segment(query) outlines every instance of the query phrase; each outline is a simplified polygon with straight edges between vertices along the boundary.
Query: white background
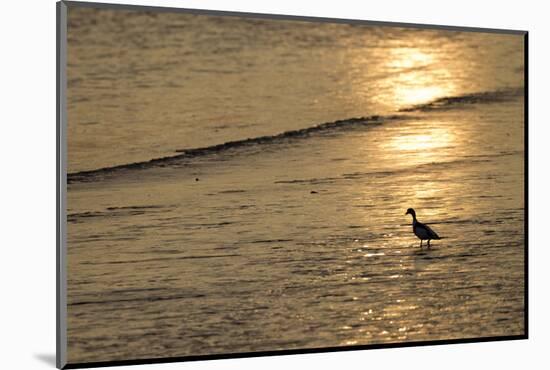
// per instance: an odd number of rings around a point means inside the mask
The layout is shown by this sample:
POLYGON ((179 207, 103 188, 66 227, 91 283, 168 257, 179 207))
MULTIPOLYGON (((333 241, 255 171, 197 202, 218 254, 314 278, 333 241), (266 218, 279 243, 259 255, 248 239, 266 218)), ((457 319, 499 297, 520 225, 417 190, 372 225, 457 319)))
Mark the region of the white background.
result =
MULTIPOLYGON (((0 367, 4 369, 34 369, 53 368, 55 349, 55 33, 55 0, 11 0, 2 3, 0 61, 1 67, 0 91, 2 95, 0 114, 1 187, 0 216, 0 280, 1 284, 0 367)), ((278 369, 282 368, 357 369, 371 368, 444 369, 487 368, 494 369, 547 368, 550 345, 548 267, 549 247, 545 237, 549 195, 548 154, 550 94, 549 25, 545 1, 459 1, 381 0, 373 2, 345 0, 325 2, 310 0, 225 0, 180 1, 126 0, 136 4, 328 17, 529 30, 530 114, 529 157, 530 281, 530 340, 519 341, 331 353, 139 366, 131 369, 278 369)))

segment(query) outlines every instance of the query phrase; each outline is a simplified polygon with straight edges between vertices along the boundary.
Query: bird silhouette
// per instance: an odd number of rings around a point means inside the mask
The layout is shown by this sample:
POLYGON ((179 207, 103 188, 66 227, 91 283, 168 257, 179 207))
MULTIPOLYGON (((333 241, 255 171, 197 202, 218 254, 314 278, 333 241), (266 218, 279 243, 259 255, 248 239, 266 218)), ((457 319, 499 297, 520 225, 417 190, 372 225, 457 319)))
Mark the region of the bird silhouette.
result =
POLYGON ((422 246, 423 240, 428 240, 428 249, 430 246, 430 240, 437 240, 441 239, 438 234, 425 224, 422 223, 417 220, 415 211, 413 208, 409 208, 404 215, 411 214, 413 218, 412 224, 414 233, 420 240, 420 249, 422 246))

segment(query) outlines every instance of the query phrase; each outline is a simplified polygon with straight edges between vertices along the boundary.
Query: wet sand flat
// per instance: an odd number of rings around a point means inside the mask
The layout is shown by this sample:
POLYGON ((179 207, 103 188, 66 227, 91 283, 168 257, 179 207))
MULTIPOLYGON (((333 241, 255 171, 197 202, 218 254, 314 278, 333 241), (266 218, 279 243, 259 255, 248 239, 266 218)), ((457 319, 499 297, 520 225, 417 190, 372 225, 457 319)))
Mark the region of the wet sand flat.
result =
POLYGON ((522 100, 518 97, 504 108, 499 105, 477 105, 421 114, 414 113, 402 119, 329 132, 276 144, 258 145, 228 153, 217 153, 167 166, 127 172, 124 176, 111 175, 101 180, 69 185, 69 347, 72 361, 179 356, 461 338, 524 334, 524 255, 523 152, 517 144, 521 141, 522 100), (404 211, 409 206, 417 207, 419 219, 429 223, 444 239, 421 251, 404 211), (414 155, 401 140, 432 132, 436 138, 404 165, 402 158, 414 155), (477 129, 496 134, 489 140, 464 122, 478 118, 477 129), (506 130, 490 130, 496 125, 506 130))

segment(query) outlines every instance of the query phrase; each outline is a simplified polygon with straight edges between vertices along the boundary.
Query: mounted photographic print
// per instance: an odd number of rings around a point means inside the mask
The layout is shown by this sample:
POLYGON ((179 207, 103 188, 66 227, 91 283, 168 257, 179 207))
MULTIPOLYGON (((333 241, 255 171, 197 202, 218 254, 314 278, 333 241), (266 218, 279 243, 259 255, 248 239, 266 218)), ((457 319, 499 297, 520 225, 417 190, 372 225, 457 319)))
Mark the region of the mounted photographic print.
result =
POLYGON ((527 120, 527 32, 393 23, 74 2, 58 2, 58 367, 79 367, 254 356, 527 338, 527 120))

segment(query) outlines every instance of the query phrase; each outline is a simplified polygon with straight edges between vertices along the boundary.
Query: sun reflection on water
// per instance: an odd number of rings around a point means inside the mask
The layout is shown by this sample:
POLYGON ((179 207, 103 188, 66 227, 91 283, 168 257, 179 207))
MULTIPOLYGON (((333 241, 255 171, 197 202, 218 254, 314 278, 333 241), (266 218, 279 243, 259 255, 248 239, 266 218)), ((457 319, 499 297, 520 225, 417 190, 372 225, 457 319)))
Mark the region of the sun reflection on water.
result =
POLYGON ((397 48, 390 49, 388 67, 400 73, 389 79, 388 84, 394 102, 398 107, 410 106, 429 102, 441 97, 453 94, 454 87, 449 78, 451 73, 444 67, 437 55, 432 52, 425 51, 419 48, 397 48))
POLYGON ((447 147, 454 139, 453 133, 444 128, 430 128, 429 130, 423 133, 408 135, 397 136, 393 138, 390 144, 394 149, 402 151, 424 151, 447 147))
MULTIPOLYGON (((441 87, 431 86, 413 86, 406 84, 395 85, 394 94, 396 102, 399 106, 412 106, 432 101, 440 97, 447 95, 446 90, 441 87)), ((399 83, 405 82, 404 80, 399 83)))
POLYGON ((397 47, 395 48, 389 49, 389 56, 390 60, 388 64, 390 67, 399 69, 414 68, 424 67, 428 66, 434 62, 434 54, 422 51, 421 49, 414 47, 397 47))
POLYGON ((437 160, 442 158, 446 149, 452 148, 456 138, 454 133, 448 127, 430 127, 413 134, 407 133, 397 132, 385 147, 391 151, 391 154, 400 158, 407 157, 410 163, 411 160, 419 163, 437 160))
POLYGON ((382 104, 392 106, 399 109, 429 102, 445 96, 450 96, 457 92, 450 71, 442 60, 442 55, 438 54, 432 49, 425 49, 418 47, 408 47, 399 46, 387 49, 387 53, 383 58, 388 77, 380 81, 379 89, 378 102, 382 104))

